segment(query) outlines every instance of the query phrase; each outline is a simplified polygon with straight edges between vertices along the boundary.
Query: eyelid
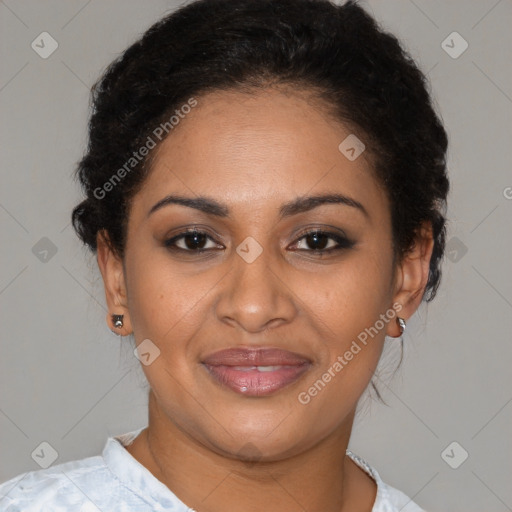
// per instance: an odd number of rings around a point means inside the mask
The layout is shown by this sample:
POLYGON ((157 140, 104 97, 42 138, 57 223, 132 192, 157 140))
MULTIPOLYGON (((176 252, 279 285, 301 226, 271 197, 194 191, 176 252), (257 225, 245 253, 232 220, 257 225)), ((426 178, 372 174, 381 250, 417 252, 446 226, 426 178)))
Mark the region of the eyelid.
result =
POLYGON ((291 235, 296 239, 301 238, 309 234, 314 233, 321 233, 326 234, 330 236, 336 236, 344 238, 349 239, 346 233, 340 228, 333 226, 328 225, 314 226, 310 225, 296 230, 291 235))
POLYGON ((311 228, 311 227, 297 233, 295 240, 291 245, 296 245, 303 239, 309 235, 316 234, 322 234, 333 240, 337 243, 337 247, 332 247, 328 249, 294 249, 298 251, 313 253, 322 253, 327 254, 332 251, 352 248, 356 242, 350 238, 341 230, 338 232, 334 231, 330 231, 325 228, 311 228))
POLYGON ((165 237, 163 243, 167 248, 178 251, 192 253, 190 254, 197 253, 206 252, 220 249, 203 249, 189 250, 180 248, 175 245, 177 241, 182 239, 186 237, 187 235, 196 233, 201 235, 205 235, 208 240, 218 245, 224 245, 216 240, 217 234, 215 238, 206 230, 196 227, 192 228, 183 228, 183 230, 169 237, 165 237))

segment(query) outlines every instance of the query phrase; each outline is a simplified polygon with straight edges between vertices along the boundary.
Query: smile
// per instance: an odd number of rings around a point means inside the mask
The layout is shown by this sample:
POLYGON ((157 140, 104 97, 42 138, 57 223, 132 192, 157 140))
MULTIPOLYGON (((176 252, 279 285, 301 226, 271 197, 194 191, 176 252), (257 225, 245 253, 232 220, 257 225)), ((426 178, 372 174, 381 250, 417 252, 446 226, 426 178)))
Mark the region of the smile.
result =
POLYGON ((303 365, 283 366, 231 366, 217 365, 215 366, 205 365, 210 374, 221 384, 238 393, 248 396, 267 396, 287 386, 301 377, 309 368, 310 364, 301 364, 303 365))
POLYGON ((235 392, 246 396, 257 397, 267 396, 277 392, 299 379, 311 366, 311 361, 303 356, 287 351, 276 349, 258 349, 236 348, 218 352, 208 357, 202 363, 217 383, 235 392))

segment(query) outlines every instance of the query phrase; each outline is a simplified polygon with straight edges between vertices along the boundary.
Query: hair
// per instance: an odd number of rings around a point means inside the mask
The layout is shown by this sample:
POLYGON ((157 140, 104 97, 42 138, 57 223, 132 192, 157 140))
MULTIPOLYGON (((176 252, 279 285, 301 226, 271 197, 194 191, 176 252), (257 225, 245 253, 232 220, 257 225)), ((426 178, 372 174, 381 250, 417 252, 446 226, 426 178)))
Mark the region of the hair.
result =
POLYGON ((425 221, 431 226, 434 245, 423 299, 430 302, 435 296, 441 277, 440 267, 445 247, 445 210, 449 184, 446 172, 447 135, 430 99, 427 79, 394 36, 381 29, 375 19, 354 1, 338 5, 328 0, 197 0, 181 7, 156 23, 111 64, 93 87, 88 147, 75 172, 87 197, 72 210, 72 223, 79 237, 94 253, 97 249, 97 234, 104 230, 108 235, 107 241, 114 252, 123 258, 130 204, 151 169, 153 151, 113 184, 112 178, 146 142, 157 127, 168 121, 173 113, 193 97, 219 91, 256 92, 270 86, 285 84, 293 89, 313 92, 328 107, 328 114, 355 130, 374 160, 375 175, 386 191, 390 204, 394 254, 400 258, 409 251, 425 221))

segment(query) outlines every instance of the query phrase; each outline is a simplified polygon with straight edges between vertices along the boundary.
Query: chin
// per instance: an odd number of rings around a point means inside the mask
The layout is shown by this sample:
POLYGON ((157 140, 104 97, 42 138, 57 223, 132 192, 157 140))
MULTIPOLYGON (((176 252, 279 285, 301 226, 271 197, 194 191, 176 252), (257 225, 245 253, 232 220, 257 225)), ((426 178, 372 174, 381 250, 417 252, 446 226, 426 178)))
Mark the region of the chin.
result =
POLYGON ((250 463, 279 461, 300 453, 316 443, 318 436, 323 436, 316 425, 314 432, 307 427, 307 422, 298 420, 283 407, 278 415, 274 409, 263 415, 258 412, 249 412, 230 415, 230 421, 225 426, 226 430, 212 426, 213 430, 205 434, 208 444, 219 454, 230 458, 242 460, 250 463))

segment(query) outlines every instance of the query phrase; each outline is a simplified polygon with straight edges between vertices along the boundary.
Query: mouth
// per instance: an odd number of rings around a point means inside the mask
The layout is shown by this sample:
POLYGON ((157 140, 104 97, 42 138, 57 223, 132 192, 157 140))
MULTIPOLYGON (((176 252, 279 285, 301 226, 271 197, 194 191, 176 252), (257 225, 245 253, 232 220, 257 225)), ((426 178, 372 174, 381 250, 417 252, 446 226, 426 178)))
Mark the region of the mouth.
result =
POLYGON ((273 348, 234 348, 220 351, 208 356, 202 363, 216 382, 230 389, 235 392, 246 396, 257 397, 268 396, 277 392, 299 379, 302 375, 308 371, 312 364, 311 360, 297 353, 273 348))

